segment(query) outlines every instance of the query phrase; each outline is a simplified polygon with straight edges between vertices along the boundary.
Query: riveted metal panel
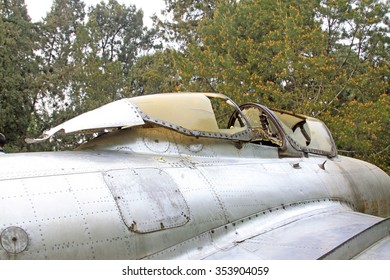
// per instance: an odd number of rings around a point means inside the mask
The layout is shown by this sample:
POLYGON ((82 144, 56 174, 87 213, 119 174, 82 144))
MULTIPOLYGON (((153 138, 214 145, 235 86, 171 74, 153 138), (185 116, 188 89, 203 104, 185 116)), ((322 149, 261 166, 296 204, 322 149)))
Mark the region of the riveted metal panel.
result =
POLYGON ((104 177, 116 201, 126 226, 132 231, 140 233, 147 233, 181 226, 185 224, 189 221, 189 210, 186 202, 177 185, 168 174, 159 169, 151 168, 128 170, 117 170, 106 172, 104 177))
POLYGON ((168 139, 167 134, 162 131, 156 129, 152 129, 148 131, 148 132, 142 139, 147 149, 155 153, 163 153, 167 152, 170 146, 170 142, 168 139))

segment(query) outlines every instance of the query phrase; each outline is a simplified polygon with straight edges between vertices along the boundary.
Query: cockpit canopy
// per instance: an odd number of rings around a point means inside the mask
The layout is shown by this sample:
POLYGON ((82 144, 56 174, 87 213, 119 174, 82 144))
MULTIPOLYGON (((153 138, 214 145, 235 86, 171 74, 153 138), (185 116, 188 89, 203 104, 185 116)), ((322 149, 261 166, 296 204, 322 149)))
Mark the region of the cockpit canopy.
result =
POLYGON ((245 124, 239 127, 227 127, 227 121, 230 115, 240 109, 228 98, 222 94, 186 93, 188 94, 178 93, 173 93, 169 94, 151 95, 132 98, 131 102, 136 105, 143 114, 145 119, 158 124, 164 122, 165 126, 169 123, 173 128, 191 131, 195 134, 201 136, 214 135, 225 134, 232 135, 249 129, 245 124), (225 124, 222 120, 226 120, 225 124))
POLYGON ((321 121, 315 118, 310 117, 302 115, 292 114, 292 113, 280 110, 273 110, 274 113, 278 118, 283 127, 284 130, 287 135, 300 146, 303 151, 307 152, 324 154, 329 155, 336 155, 336 150, 334 142, 330 132, 325 124, 321 121))
POLYGON ((259 104, 245 104, 239 107, 229 98, 223 94, 211 93, 168 93, 142 96, 118 100, 76 117, 45 132, 37 139, 26 139, 27 142, 32 143, 45 140, 57 133, 102 133, 114 130, 137 126, 142 126, 146 124, 165 127, 190 136, 216 138, 275 146, 283 150, 292 149, 302 152, 321 154, 329 156, 336 156, 336 150, 333 140, 326 126, 317 119, 278 110, 271 110, 259 104))

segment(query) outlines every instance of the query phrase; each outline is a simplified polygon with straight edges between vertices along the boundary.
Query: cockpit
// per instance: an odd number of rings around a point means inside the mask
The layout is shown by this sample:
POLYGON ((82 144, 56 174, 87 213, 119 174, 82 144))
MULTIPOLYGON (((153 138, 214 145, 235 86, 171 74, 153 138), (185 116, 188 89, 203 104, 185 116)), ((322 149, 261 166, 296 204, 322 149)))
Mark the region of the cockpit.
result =
POLYGON ((319 154, 331 157, 336 156, 336 149, 331 135, 324 123, 317 119, 280 110, 271 110, 260 104, 250 103, 238 106, 228 97, 222 94, 214 93, 168 93, 142 96, 124 99, 113 102, 74 118, 45 132, 37 139, 25 139, 31 143, 45 140, 57 133, 108 133, 115 130, 138 126, 144 127, 151 126, 163 127, 189 136, 215 138, 277 147, 281 151, 319 154))

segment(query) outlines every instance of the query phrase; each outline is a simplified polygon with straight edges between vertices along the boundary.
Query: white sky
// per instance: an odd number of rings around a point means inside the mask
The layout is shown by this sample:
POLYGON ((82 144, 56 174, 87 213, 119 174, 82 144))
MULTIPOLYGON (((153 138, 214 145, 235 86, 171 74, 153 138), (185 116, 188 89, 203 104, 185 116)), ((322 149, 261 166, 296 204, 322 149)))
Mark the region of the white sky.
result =
MULTIPOLYGON (((144 13, 144 25, 150 26, 152 22, 149 17, 155 13, 159 16, 160 12, 165 6, 164 0, 117 0, 119 3, 128 5, 130 4, 135 5, 137 9, 142 9, 144 13)), ((27 7, 29 15, 34 23, 35 22, 41 20, 50 10, 53 0, 25 0, 27 7)), ((83 1, 87 7, 95 5, 103 0, 87 0, 83 0, 83 1)), ((104 0, 102 1, 107 2, 109 0, 104 0)))

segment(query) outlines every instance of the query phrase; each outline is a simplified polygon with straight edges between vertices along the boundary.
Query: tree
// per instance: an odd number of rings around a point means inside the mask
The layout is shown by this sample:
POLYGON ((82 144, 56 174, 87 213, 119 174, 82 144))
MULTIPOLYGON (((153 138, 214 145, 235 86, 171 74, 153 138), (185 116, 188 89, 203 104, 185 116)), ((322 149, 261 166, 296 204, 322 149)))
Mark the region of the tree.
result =
POLYGON ((176 68, 174 61, 175 50, 167 50, 163 51, 158 51, 152 54, 141 56, 132 68, 130 75, 131 90, 133 95, 141 95, 158 93, 169 92, 177 92, 180 88, 180 81, 179 74, 176 68))
MULTIPOLYGON (((212 18, 202 20, 197 31, 200 40, 191 42, 177 59, 184 90, 216 91, 228 94, 240 103, 247 101, 256 101, 272 107, 276 107, 320 117, 326 120, 332 131, 337 129, 340 118, 345 120, 352 115, 356 116, 353 121, 356 125, 365 124, 357 118, 359 108, 374 108, 371 110, 383 110, 387 107, 381 104, 389 100, 381 95, 388 94, 389 63, 388 50, 389 34, 385 32, 388 24, 389 5, 377 0, 351 1, 318 1, 314 0, 298 1, 257 1, 249 0, 233 1, 226 0, 218 2, 212 18)), ((389 136, 381 130, 386 126, 383 111, 364 115, 367 123, 377 124, 375 137, 368 133, 358 136, 348 135, 349 146, 345 141, 340 141, 339 149, 348 151, 353 150, 356 157, 367 159, 371 151, 355 142, 364 138, 384 156, 388 151, 389 136), (385 141, 376 141, 374 137, 385 141)), ((342 134, 334 133, 337 141, 342 134)))
POLYGON ((355 157, 374 163, 390 174, 390 156, 389 145, 390 141, 388 132, 390 129, 390 99, 388 94, 381 94, 376 101, 361 102, 356 100, 344 103, 337 108, 337 113, 330 111, 326 111, 322 117, 328 124, 339 148, 339 153, 355 157))
MULTIPOLYGON (((73 57, 75 52, 74 45, 78 28, 83 25, 85 14, 85 4, 80 0, 55 0, 50 11, 42 21, 36 24, 36 28, 38 37, 36 43, 36 60, 39 64, 39 71, 34 76, 37 87, 32 100, 34 113, 28 131, 29 137, 39 135, 42 131, 50 128, 73 116, 70 109, 69 95, 72 84, 73 77, 77 76, 76 69, 73 57)), ((40 145, 28 145, 29 150, 53 149, 62 144, 58 142, 54 141, 40 145)))
POLYGON ((165 0, 166 8, 161 12, 165 19, 164 20, 160 19, 155 15, 153 19, 159 30, 161 38, 169 44, 185 48, 189 42, 199 42, 198 32, 198 28, 201 21, 207 19, 212 19, 216 5, 219 0, 165 0))
POLYGON ((364 1, 349 1, 345 4, 341 1, 326 1, 322 7, 323 21, 326 27, 326 36, 328 43, 328 51, 334 58, 340 68, 344 68, 348 74, 348 81, 334 96, 327 104, 326 110, 321 111, 321 117, 326 120, 333 132, 341 152, 356 157, 375 163, 390 174, 390 151, 389 147, 390 135, 385 131, 389 131, 389 84, 390 70, 389 66, 390 57, 389 44, 390 40, 389 31, 389 22, 390 2, 367 0, 364 1))
POLYGON ((0 131, 8 138, 7 151, 16 151, 24 149, 24 139, 26 136, 26 132, 30 124, 33 109, 32 101, 36 86, 34 78, 37 71, 37 65, 34 52, 36 48, 34 43, 35 37, 35 29, 28 16, 26 8, 23 0, 2 0, 0 3, 0 131))
POLYGON ((102 2, 94 7, 91 7, 88 14, 88 21, 84 27, 79 30, 77 37, 77 52, 74 60, 78 62, 79 71, 79 75, 73 79, 73 94, 71 98, 73 106, 79 111, 91 110, 101 105, 133 94, 129 79, 133 67, 142 51, 146 51, 153 48, 153 32, 144 27, 142 19, 143 15, 142 10, 137 10, 135 6, 131 5, 128 6, 119 4, 116 0, 111 0, 106 4, 102 2))
MULTIPOLYGON (((85 6, 82 0, 55 0, 51 10, 39 25, 40 39, 40 74, 38 78, 40 89, 35 98, 35 123, 34 131, 41 131, 59 124, 75 116, 115 100, 132 95, 129 79, 129 74, 140 53, 152 47, 153 32, 148 30, 143 26, 141 10, 137 10, 135 6, 120 5, 116 0, 110 0, 107 4, 103 2, 89 8, 88 17, 86 17, 85 6)), ((84 139, 75 136, 65 137, 40 146, 39 149, 70 149, 84 139)))
POLYGON ((89 33, 90 47, 98 56, 102 57, 104 62, 119 61, 122 65, 125 74, 128 74, 138 55, 142 49, 150 47, 150 35, 147 30, 143 25, 143 14, 142 10, 137 10, 133 4, 128 6, 119 4, 116 0, 109 0, 108 5, 103 2, 91 8, 89 14, 89 19, 87 25, 89 33))
MULTIPOLYGON (((321 53, 319 49, 312 49, 321 43, 322 36, 319 24, 314 22, 312 9, 308 8, 311 1, 305 1, 304 6, 301 1, 295 2, 297 7, 290 5, 294 2, 266 1, 220 1, 215 12, 213 19, 204 21, 198 31, 201 38, 201 43, 191 44, 188 48, 188 52, 183 52, 184 59, 180 59, 185 87, 196 90, 220 91, 231 94, 239 101, 252 100, 261 100, 269 105, 276 104, 284 108, 294 109, 294 105, 291 100, 284 104, 294 96, 298 104, 300 104, 299 97, 302 93, 295 92, 308 80, 307 75, 298 76, 293 74, 305 68, 314 52, 321 53), (313 38, 312 42, 308 45, 308 38, 313 38)), ((307 69, 306 72, 311 73, 312 69, 307 69)))

